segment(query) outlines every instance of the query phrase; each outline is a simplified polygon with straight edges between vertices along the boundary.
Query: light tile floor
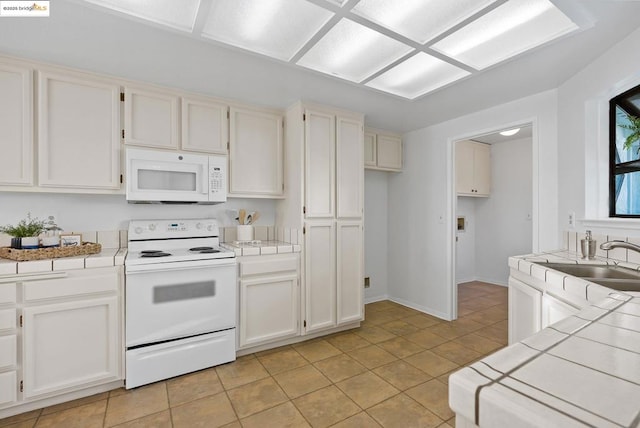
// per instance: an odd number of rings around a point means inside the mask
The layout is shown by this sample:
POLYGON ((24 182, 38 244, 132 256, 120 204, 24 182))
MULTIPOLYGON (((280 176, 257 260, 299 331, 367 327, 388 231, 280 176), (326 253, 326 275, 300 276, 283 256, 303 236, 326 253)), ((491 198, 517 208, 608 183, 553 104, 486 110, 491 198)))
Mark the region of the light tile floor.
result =
POLYGON ((459 320, 447 322, 389 301, 366 304, 366 319, 358 329, 242 357, 235 362, 128 391, 120 389, 0 420, 0 427, 28 428, 35 427, 243 427, 451 427, 455 426, 454 415, 448 405, 448 374, 506 345, 507 341, 507 288, 484 283, 471 282, 459 286, 459 320))

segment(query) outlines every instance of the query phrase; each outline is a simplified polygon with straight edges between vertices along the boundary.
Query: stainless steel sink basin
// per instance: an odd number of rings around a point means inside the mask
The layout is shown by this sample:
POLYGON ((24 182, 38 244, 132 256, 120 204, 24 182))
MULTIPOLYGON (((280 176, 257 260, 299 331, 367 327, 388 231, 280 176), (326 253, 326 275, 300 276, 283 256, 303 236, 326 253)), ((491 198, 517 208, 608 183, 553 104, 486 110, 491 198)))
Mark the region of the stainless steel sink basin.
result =
POLYGON ((618 291, 640 291, 640 272, 632 269, 610 265, 580 264, 546 263, 535 263, 537 264, 561 272, 593 282, 618 291))

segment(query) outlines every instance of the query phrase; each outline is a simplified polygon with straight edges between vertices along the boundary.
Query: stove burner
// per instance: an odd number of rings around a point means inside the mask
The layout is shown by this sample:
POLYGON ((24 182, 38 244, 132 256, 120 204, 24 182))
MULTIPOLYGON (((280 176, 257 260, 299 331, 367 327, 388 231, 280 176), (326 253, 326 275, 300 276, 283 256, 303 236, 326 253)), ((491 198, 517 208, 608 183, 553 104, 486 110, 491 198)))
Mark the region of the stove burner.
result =
POLYGON ((147 254, 160 253, 163 251, 159 250, 143 250, 142 249, 141 254, 147 254))
POLYGON ((199 251, 199 253, 203 254, 214 253, 218 253, 221 251, 216 249, 210 248, 208 249, 207 249, 199 251))
POLYGON ((144 258, 149 257, 162 257, 171 256, 171 254, 170 253, 160 252, 162 251, 145 252, 143 251, 140 257, 144 258))
POLYGON ((213 250, 213 247, 208 246, 204 246, 202 247, 198 247, 190 248, 189 251, 200 252, 204 251, 205 250, 213 250))

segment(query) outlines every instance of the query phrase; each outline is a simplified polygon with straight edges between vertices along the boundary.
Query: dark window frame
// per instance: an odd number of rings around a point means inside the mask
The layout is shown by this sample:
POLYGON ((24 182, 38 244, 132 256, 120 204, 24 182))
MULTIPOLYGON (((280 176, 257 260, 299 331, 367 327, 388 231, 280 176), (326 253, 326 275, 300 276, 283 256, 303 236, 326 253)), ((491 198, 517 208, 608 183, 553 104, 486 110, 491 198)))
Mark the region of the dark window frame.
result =
POLYGON ((640 110, 628 100, 634 96, 640 95, 640 84, 616 96, 609 101, 609 217, 630 218, 640 218, 640 213, 636 214, 620 214, 616 213, 616 176, 621 174, 635 172, 640 172, 640 159, 627 162, 616 162, 617 149, 616 144, 616 132, 617 124, 616 111, 618 106, 626 112, 640 118, 640 110))

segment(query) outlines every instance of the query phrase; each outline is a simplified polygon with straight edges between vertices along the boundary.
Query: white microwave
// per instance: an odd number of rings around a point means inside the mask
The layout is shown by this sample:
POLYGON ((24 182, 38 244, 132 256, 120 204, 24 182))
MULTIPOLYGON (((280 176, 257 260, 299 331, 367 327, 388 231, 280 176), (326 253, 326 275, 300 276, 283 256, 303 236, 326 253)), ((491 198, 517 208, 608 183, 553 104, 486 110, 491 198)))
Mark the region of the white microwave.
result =
POLYGON ((126 200, 131 203, 191 203, 212 204, 226 202, 227 194, 227 161, 226 156, 197 154, 132 148, 126 148, 126 200))

